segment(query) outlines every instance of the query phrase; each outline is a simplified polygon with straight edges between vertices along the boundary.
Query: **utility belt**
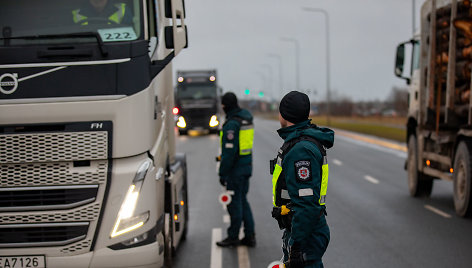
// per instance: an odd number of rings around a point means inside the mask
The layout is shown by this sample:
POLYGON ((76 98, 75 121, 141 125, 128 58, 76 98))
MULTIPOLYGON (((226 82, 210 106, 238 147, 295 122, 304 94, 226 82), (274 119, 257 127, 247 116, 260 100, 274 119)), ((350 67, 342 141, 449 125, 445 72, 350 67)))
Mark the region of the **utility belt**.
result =
MULTIPOLYGON (((290 230, 291 228, 291 224, 293 216, 293 210, 291 210, 292 206, 290 202, 286 205, 282 205, 281 207, 273 207, 272 213, 272 217, 276 220, 277 220, 279 227, 281 230, 286 229, 290 230)), ((326 208, 327 207, 323 206, 318 217, 318 221, 320 219, 322 215, 328 216, 327 215, 326 208)))

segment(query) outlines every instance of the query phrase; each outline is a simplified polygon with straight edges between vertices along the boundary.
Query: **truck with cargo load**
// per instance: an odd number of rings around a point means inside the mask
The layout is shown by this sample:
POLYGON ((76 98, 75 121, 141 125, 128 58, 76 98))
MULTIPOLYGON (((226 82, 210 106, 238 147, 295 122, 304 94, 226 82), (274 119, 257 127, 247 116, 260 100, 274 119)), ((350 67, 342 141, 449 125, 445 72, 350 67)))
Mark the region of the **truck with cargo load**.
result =
POLYGON ((459 216, 466 217, 472 215, 472 98, 471 92, 472 40, 472 5, 470 0, 427 0, 421 7, 421 26, 420 33, 410 40, 401 44, 397 48, 395 68, 395 75, 406 80, 410 86, 409 97, 409 105, 407 125, 407 159, 406 164, 409 192, 412 197, 431 196, 434 180, 439 179, 453 182, 453 195, 455 211, 459 216))
POLYGON ((219 126, 219 122, 222 118, 221 113, 221 90, 217 84, 216 70, 196 70, 194 71, 177 71, 177 84, 175 90, 175 104, 174 113, 176 116, 176 123, 180 134, 187 134, 188 130, 206 130, 212 133, 217 133, 219 126))
POLYGON ((186 235, 188 218, 186 155, 176 153, 174 132, 172 60, 187 44, 184 4, 182 0, 101 0, 50 0, 44 1, 4 0, 0 9, 0 267, 49 267, 170 267, 175 250, 186 235), (96 18, 85 11, 102 3, 109 12, 104 18, 96 18))

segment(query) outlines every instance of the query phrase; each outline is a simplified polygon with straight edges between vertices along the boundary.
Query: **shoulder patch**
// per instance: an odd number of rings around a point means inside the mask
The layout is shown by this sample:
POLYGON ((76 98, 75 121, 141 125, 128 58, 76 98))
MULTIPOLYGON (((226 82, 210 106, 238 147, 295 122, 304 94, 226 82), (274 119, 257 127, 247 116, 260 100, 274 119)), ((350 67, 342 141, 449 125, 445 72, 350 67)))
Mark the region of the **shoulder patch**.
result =
POLYGON ((301 161, 296 161, 294 165, 295 165, 295 175, 297 179, 297 181, 302 182, 307 182, 312 180, 311 164, 310 160, 299 160, 301 161))
POLYGON ((229 130, 228 129, 226 138, 229 140, 233 140, 234 138, 234 130, 229 130))

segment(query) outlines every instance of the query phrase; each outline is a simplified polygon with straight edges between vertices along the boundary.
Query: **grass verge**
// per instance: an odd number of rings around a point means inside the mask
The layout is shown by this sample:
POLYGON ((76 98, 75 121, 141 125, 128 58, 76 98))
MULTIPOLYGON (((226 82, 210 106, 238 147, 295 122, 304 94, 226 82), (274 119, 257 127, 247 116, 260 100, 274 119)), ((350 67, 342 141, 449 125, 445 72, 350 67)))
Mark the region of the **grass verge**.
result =
MULTIPOLYGON (((363 134, 366 134, 375 136, 400 142, 405 142, 406 133, 406 129, 402 125, 398 124, 404 121, 404 119, 398 119, 394 121, 390 119, 385 119, 380 117, 372 118, 348 118, 330 117, 330 127, 335 128, 351 131, 363 134)), ((327 122, 326 117, 311 117, 313 123, 322 126, 328 126, 327 122)))

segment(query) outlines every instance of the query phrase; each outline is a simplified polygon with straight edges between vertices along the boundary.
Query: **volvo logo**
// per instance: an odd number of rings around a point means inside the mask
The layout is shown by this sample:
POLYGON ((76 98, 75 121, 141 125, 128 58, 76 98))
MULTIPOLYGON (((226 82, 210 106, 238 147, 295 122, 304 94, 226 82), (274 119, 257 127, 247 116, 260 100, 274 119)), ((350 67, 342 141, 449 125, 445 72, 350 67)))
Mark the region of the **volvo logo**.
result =
POLYGON ((11 94, 15 92, 18 86, 18 74, 16 73, 5 73, 0 76, 0 92, 4 94, 11 94))

